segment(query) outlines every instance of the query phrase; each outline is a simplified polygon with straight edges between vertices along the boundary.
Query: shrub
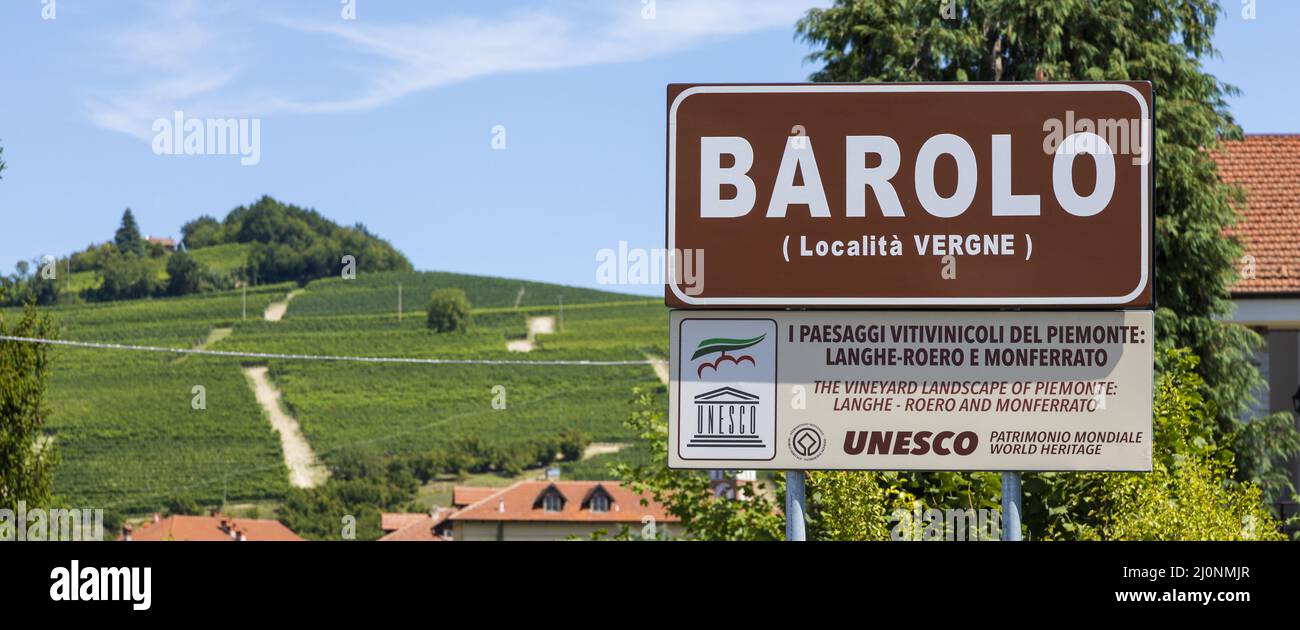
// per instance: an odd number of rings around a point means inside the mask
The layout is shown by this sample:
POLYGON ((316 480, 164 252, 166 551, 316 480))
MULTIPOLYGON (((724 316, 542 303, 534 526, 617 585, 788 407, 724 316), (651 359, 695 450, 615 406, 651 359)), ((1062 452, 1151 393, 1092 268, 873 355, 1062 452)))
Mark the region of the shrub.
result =
POLYGON ((116 255, 105 261, 102 268, 97 272, 100 279, 99 288, 87 291, 87 298, 98 300, 138 299, 148 297, 155 293, 158 287, 154 264, 134 253, 129 253, 122 255, 116 255))
POLYGON ((202 506, 192 497, 188 496, 174 496, 165 503, 162 511, 168 515, 200 515, 204 513, 202 506))
POLYGON ((573 429, 566 429, 560 436, 559 450, 564 460, 569 462, 573 462, 581 460, 586 448, 590 445, 591 441, 590 437, 583 432, 573 429))
POLYGON ((186 253, 181 250, 171 255, 167 262, 166 268, 168 276, 166 287, 166 294, 174 296, 185 295, 198 292, 205 277, 204 271, 201 265, 186 253))
POLYGON ((1105 501, 1113 507, 1105 513, 1099 533, 1101 538, 1135 540, 1282 540, 1278 524, 1263 506, 1260 488, 1250 482, 1235 482, 1231 451, 1215 447, 1207 438, 1216 406, 1202 398, 1203 380, 1194 371, 1199 359, 1186 348, 1165 353, 1165 371, 1158 381, 1154 414, 1155 441, 1152 473, 1106 474, 1102 487, 1105 501))
POLYGON ((452 331, 463 332, 468 330, 472 319, 470 302, 462 289, 439 289, 432 292, 430 303, 428 307, 427 324, 429 328, 439 333, 452 331))

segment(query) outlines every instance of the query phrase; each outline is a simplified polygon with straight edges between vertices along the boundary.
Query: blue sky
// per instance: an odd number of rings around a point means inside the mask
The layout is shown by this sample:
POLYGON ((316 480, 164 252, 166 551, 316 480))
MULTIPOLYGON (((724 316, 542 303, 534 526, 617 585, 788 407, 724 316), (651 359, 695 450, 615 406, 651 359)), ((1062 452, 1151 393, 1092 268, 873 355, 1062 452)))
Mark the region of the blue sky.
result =
MULTIPOLYGON (((218 217, 265 194, 319 211, 342 224, 362 222, 406 253, 418 267, 596 286, 596 252, 602 248, 663 246, 665 84, 672 82, 802 81, 814 68, 802 62, 808 48, 794 39, 792 23, 819 0, 654 0, 654 20, 642 19, 646 0, 561 0, 526 2, 407 2, 356 0, 357 20, 343 20, 340 0, 257 2, 253 0, 157 1, 55 0, 56 19, 42 20, 43 0, 7 0, 0 8, 0 39, 7 50, 0 71, 0 141, 8 165, 0 185, 0 268, 45 254, 60 255, 112 237, 123 209, 131 206, 145 233, 176 236, 182 223, 203 213, 218 217), (153 122, 178 110, 188 118, 229 117, 261 120, 260 163, 242 167, 237 155, 171 156, 152 152, 153 122), (492 150, 493 127, 505 127, 506 150, 492 150)), ((1233 111, 1247 132, 1300 132, 1295 106, 1300 95, 1289 60, 1300 58, 1300 2, 1258 0, 1254 19, 1244 19, 1241 0, 1227 0, 1216 41, 1224 57, 1209 64, 1213 73, 1244 90, 1233 111)), ((656 294, 658 287, 623 287, 628 291, 656 294)))

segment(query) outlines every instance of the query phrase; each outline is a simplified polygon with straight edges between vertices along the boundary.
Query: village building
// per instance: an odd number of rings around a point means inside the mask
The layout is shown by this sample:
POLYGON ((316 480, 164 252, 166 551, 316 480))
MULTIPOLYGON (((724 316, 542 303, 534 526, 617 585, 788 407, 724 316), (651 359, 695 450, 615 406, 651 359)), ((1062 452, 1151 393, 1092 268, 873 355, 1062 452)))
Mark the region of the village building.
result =
MULTIPOLYGON (((1300 416, 1300 134, 1247 134, 1243 140, 1227 142, 1216 158, 1222 180, 1243 187, 1247 204, 1239 209, 1241 220, 1230 232, 1244 243, 1245 253, 1238 267, 1240 278, 1231 289, 1236 308, 1232 321, 1252 327, 1265 339, 1266 345, 1255 355, 1255 361, 1268 387, 1257 394, 1258 401, 1251 413, 1255 417, 1277 412, 1292 412, 1300 416)), ((1300 457, 1290 460, 1291 481, 1300 489, 1300 457)), ((1296 503, 1283 500, 1282 509, 1289 515, 1296 512, 1296 503)))
POLYGON ((211 516, 175 515, 163 517, 155 512, 151 521, 137 527, 125 525, 118 540, 133 541, 302 541, 305 540, 278 521, 262 519, 239 519, 214 512, 211 516))
MULTIPOLYGON (((651 529, 657 539, 673 533, 679 521, 647 494, 637 494, 616 481, 575 481, 539 480, 521 481, 483 496, 450 516, 452 539, 458 541, 493 540, 561 540, 571 538, 587 539, 600 530, 611 536, 617 535, 625 527, 639 537, 651 529)), ((461 499, 480 492, 466 491, 461 499)))
POLYGON ((377 540, 382 541, 418 541, 427 542, 451 540, 450 523, 446 520, 455 510, 451 508, 435 508, 427 513, 381 513, 381 530, 386 533, 377 540))

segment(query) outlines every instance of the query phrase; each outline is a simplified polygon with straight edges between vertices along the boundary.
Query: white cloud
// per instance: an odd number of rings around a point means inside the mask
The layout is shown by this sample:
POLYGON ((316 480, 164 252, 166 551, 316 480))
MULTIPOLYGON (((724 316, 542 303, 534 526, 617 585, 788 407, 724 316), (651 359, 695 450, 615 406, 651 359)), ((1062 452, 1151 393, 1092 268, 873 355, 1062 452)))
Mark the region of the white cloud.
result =
MULTIPOLYGON (((644 4, 636 0, 562 0, 544 8, 533 8, 486 16, 456 15, 412 23, 305 19, 298 17, 260 17, 261 23, 280 27, 284 34, 302 34, 309 45, 341 46, 359 62, 339 69, 335 92, 321 97, 288 93, 271 78, 257 76, 258 57, 253 46, 239 45, 240 26, 259 5, 202 3, 190 0, 159 11, 143 25, 111 33, 112 60, 130 72, 121 87, 96 93, 87 100, 95 125, 148 139, 151 122, 179 108, 194 116, 230 116, 363 111, 391 103, 406 95, 473 78, 512 72, 539 71, 643 60, 683 51, 718 39, 771 28, 789 28, 809 6, 808 0, 655 0, 654 19, 643 19, 644 4)), ((304 64, 321 63, 330 57, 292 48, 304 64)))

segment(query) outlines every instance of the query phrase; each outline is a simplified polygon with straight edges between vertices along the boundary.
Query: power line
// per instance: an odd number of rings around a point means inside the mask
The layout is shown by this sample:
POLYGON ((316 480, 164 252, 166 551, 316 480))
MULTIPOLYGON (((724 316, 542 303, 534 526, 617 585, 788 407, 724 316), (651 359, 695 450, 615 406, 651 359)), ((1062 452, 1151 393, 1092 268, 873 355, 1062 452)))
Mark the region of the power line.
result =
POLYGON ((7 341, 84 348, 228 357, 285 360, 336 361, 375 363, 446 365, 504 365, 527 366, 625 366, 663 364, 667 361, 650 359, 640 360, 523 360, 497 359, 450 359, 395 357, 368 357, 265 353, 227 351, 187 348, 176 348, 37 338, 0 335, 0 341, 7 341))

